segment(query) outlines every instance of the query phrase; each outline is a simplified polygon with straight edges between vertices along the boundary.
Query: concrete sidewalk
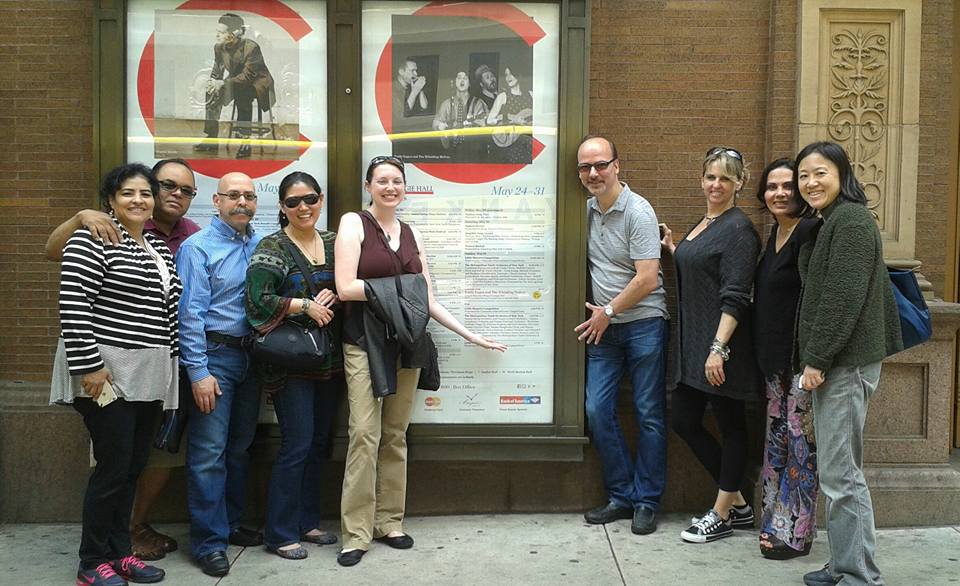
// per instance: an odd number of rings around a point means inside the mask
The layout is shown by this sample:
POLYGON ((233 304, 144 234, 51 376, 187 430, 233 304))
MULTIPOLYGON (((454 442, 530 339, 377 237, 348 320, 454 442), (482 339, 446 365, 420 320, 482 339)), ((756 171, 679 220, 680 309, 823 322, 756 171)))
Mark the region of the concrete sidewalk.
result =
MULTIPOLYGON (((540 515, 490 515, 407 518, 405 528, 417 540, 414 549, 401 552, 375 542, 358 567, 340 568, 335 560, 339 545, 321 547, 305 544, 311 556, 301 561, 284 560, 260 548, 230 548, 231 574, 219 580, 203 575, 182 549, 155 563, 168 573, 163 584, 221 586, 264 584, 291 586, 329 583, 382 585, 393 584, 507 584, 511 586, 534 584, 685 585, 802 584, 802 573, 820 568, 827 557, 826 532, 821 532, 809 556, 788 561, 770 561, 759 556, 756 530, 738 531, 733 537, 703 546, 681 542, 678 533, 686 527, 690 516, 673 514, 661 518, 658 532, 649 536, 633 536, 626 520, 605 526, 589 526, 576 514, 544 514, 540 515)), ((77 524, 53 525, 0 525, 0 584, 16 586, 74 584, 80 531, 77 524)), ((960 526, 910 529, 888 529, 879 531, 879 561, 889 586, 960 584, 960 526)), ((183 548, 187 543, 186 525, 157 526, 176 537, 183 548)), ((323 529, 336 530, 333 522, 323 529)))

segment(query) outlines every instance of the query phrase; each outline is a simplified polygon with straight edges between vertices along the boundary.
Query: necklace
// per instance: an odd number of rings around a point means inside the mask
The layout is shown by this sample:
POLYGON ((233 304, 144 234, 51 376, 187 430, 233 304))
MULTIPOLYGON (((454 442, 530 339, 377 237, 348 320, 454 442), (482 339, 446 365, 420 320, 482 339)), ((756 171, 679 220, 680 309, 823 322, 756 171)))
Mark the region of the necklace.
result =
POLYGON ((313 233, 313 238, 309 247, 309 252, 307 249, 308 247, 301 241, 293 236, 291 232, 285 231, 287 235, 298 247, 308 257, 312 264, 320 264, 320 255, 317 250, 317 244, 318 236, 315 230, 313 233))
MULTIPOLYGON (((391 242, 392 238, 390 233, 388 229, 382 224, 381 224, 378 219, 378 225, 385 236, 386 239, 388 243, 391 242)), ((392 228, 392 224, 391 227, 389 228, 392 228)))
POLYGON ((777 253, 782 248, 789 239, 792 233, 796 227, 799 223, 799 220, 792 225, 784 230, 780 230, 781 226, 778 225, 777 230, 776 247, 777 253))
POLYGON ((707 223, 708 225, 720 217, 719 213, 718 215, 714 216, 704 215, 703 218, 707 223))

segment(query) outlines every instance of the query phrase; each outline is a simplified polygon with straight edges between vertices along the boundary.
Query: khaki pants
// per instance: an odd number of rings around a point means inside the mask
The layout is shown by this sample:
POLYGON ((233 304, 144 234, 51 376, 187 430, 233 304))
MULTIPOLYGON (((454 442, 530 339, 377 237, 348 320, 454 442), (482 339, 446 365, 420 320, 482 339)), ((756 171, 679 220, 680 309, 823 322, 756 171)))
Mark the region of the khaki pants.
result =
POLYGON ((346 460, 341 503, 343 549, 367 549, 372 539, 384 536, 393 531, 401 531, 405 508, 407 451, 406 432, 410 421, 420 369, 398 369, 398 393, 379 400, 373 397, 367 353, 358 346, 344 343, 344 366, 347 382, 349 410, 349 442, 346 460))

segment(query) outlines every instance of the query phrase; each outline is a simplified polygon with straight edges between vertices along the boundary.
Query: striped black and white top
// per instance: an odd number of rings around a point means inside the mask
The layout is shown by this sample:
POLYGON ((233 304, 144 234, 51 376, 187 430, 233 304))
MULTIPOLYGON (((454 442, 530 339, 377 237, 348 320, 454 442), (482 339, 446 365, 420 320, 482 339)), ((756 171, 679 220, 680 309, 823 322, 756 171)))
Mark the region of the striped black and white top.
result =
POLYGON ((133 350, 154 350, 150 354, 156 354, 157 349, 166 348, 170 358, 178 356, 178 304, 182 289, 169 248, 161 240, 149 233, 143 236, 168 268, 169 283, 166 287, 157 260, 118 223, 122 238, 120 245, 106 245, 94 239, 88 230, 82 228, 76 231, 66 244, 62 258, 59 312, 69 374, 75 376, 97 371, 105 366, 100 347, 133 350))

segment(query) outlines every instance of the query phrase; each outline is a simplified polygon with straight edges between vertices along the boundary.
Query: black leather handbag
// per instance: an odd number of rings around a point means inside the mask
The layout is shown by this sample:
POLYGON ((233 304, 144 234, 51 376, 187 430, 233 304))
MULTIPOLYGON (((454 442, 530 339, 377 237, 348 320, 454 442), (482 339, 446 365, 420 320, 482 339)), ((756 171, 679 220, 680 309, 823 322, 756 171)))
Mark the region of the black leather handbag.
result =
MULTIPOLYGON (((285 370, 291 373, 308 373, 320 371, 325 360, 332 350, 332 341, 329 329, 318 325, 308 318, 306 325, 287 318, 267 334, 255 335, 252 348, 252 352, 255 359, 285 370)), ((283 246, 294 259, 306 281, 313 297, 319 293, 311 277, 311 272, 303 255, 293 244, 282 242, 283 246)))
POLYGON ((192 386, 185 368, 179 367, 179 409, 170 409, 164 410, 161 422, 154 439, 153 444, 156 449, 164 450, 172 454, 179 452, 182 436, 187 423, 188 413, 188 402, 193 402, 192 386))
POLYGON ((424 332, 427 339, 426 343, 430 354, 430 361, 428 366, 421 368, 417 388, 421 390, 436 391, 440 388, 441 380, 438 359, 438 350, 429 332, 424 332))

